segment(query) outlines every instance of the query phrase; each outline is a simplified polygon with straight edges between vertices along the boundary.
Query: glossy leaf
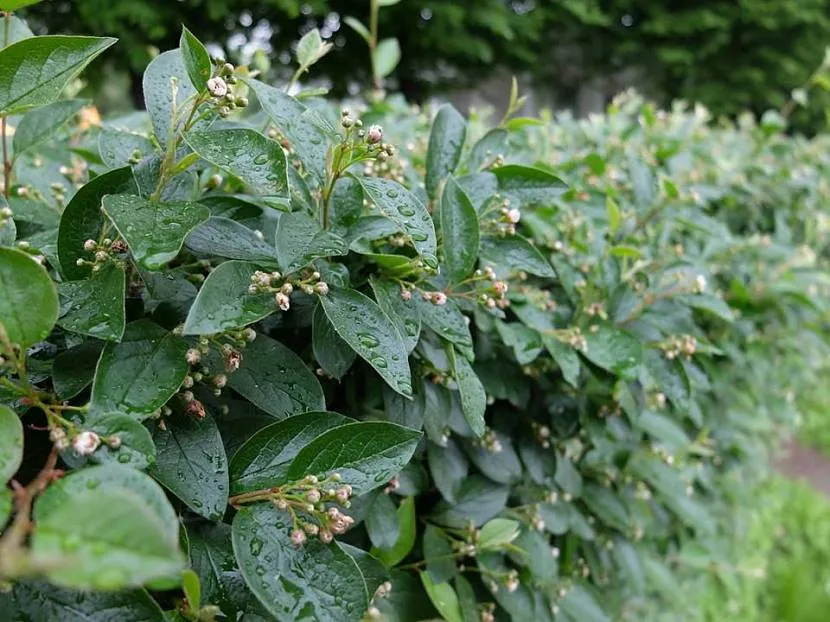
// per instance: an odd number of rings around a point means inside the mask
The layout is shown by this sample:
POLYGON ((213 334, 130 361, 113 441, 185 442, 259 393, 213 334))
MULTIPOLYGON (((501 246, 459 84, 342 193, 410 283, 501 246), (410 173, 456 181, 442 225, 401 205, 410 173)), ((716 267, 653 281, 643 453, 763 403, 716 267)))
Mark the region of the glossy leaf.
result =
POLYGON ((185 357, 188 347, 185 341, 147 320, 141 320, 128 325, 121 342, 108 344, 104 349, 99 360, 92 391, 92 403, 100 412, 122 412, 141 420, 165 404, 180 387, 189 370, 185 357))
POLYGON ((519 536, 519 532, 521 525, 518 521, 501 518, 496 518, 489 521, 481 527, 479 538, 479 545, 483 548, 500 548, 507 544, 511 543, 519 536))
MULTIPOLYGON (((379 494, 370 507, 364 522, 370 540, 376 549, 390 549, 395 545, 400 533, 400 525, 397 513, 397 507, 388 494, 379 494)), ((376 550, 376 555, 380 556, 376 550)))
POLYGON ((230 464, 230 479, 233 494, 275 486, 285 482, 291 462, 306 445, 325 432, 353 421, 347 417, 334 412, 309 412, 285 419, 262 428, 248 439, 237 451, 230 464))
POLYGON ((60 300, 60 314, 57 324, 68 331, 88 335, 102 340, 117 341, 123 336, 125 328, 125 274, 122 268, 113 264, 106 264, 87 280, 69 281, 58 284, 58 292, 60 300))
POLYGON ((509 490, 507 486, 496 484, 479 475, 472 475, 463 482, 458 492, 454 504, 442 500, 435 508, 431 517, 437 524, 455 528, 463 528, 471 522, 477 526, 481 526, 489 520, 499 514, 506 504, 509 490))
POLYGON ((187 143, 200 157, 227 172, 238 177, 257 193, 265 196, 288 198, 288 181, 285 155, 280 144, 253 130, 244 128, 233 128, 188 133, 185 138, 187 143))
POLYGON ((276 250, 280 266, 284 273, 292 273, 307 265, 313 260, 320 257, 338 256, 347 254, 348 247, 345 241, 339 236, 331 232, 322 230, 319 224, 309 216, 301 212, 281 214, 276 233, 276 250))
POLYGON ((457 594, 449 583, 445 583, 437 584, 433 582, 428 572, 422 571, 420 574, 421 580, 431 601, 446 622, 464 622, 461 612, 457 594))
POLYGON ((156 448, 148 429, 132 417, 120 414, 111 414, 97 417, 87 426, 104 440, 96 451, 89 457, 92 462, 103 464, 118 464, 141 470, 145 469, 156 461, 156 448), (114 438, 118 438, 118 447, 112 446, 105 441, 114 438))
POLYGON ((468 350, 472 348, 473 342, 469 326, 464 315, 454 300, 450 299, 443 305, 438 305, 424 299, 420 296, 413 295, 412 299, 417 305, 423 323, 444 339, 456 345, 463 350, 468 350))
POLYGON ((52 381, 56 394, 62 399, 68 400, 76 396, 91 384, 93 380, 98 359, 104 344, 91 340, 62 352, 55 358, 52 368, 52 381))
POLYGON ((104 126, 101 130, 98 140, 98 148, 101 158, 106 165, 111 168, 123 167, 138 158, 139 160, 153 155, 155 150, 152 142, 145 136, 104 126))
POLYGON ((329 320, 342 339, 347 343, 380 374, 390 387, 408 398, 412 396, 412 383, 406 346, 394 323, 384 314, 376 303, 364 295, 354 290, 336 287, 332 287, 327 295, 319 297, 321 304, 329 320))
POLYGON ((447 176, 455 170, 459 163, 466 136, 466 122, 462 115, 450 104, 444 104, 439 110, 433 122, 427 150, 426 171, 425 181, 428 195, 432 198, 437 196, 439 186, 447 176))
POLYGON ((454 440, 449 439, 444 447, 430 441, 427 446, 427 454, 429 470, 435 485, 446 500, 451 503, 455 502, 456 496, 469 472, 469 462, 460 450, 454 440))
POLYGON ((436 255, 437 249, 436 236, 432 219, 427 209, 415 195, 398 183, 388 179, 364 177, 359 179, 369 200, 374 204, 381 214, 396 223, 411 240, 412 244, 429 267, 437 267, 437 260, 436 255))
POLYGON ((6 116, 55 101, 68 83, 92 60, 117 41, 112 38, 69 36, 44 36, 23 39, 0 50, 0 115, 6 116))
POLYGON ((471 151, 467 163, 469 168, 469 172, 474 173, 485 167, 491 166, 499 155, 503 156, 507 144, 508 132, 500 128, 493 128, 486 133, 483 137, 476 142, 471 151))
POLYGON ((187 73, 191 83, 198 92, 204 92, 207 88, 207 81, 211 77, 212 67, 209 55, 205 47, 196 37, 192 32, 183 26, 179 44, 179 47, 187 73))
POLYGON ((597 331, 586 331, 585 338, 587 346, 583 353, 585 357, 598 366, 624 378, 633 379, 636 369, 642 362, 643 352, 639 341, 632 335, 607 324, 600 324, 597 331))
MULTIPOLYGON (((396 510, 395 521, 398 527, 396 538, 390 547, 386 548, 377 547, 372 549, 372 553, 389 568, 396 566, 408 556, 414 547, 417 536, 417 521, 414 497, 407 497, 401 503, 396 510)), ((386 496, 382 494, 379 498, 386 496)), ((366 516, 369 522, 370 517, 366 516)))
POLYGON ((384 422, 361 422, 338 427, 323 433, 300 451, 290 465, 287 476, 288 480, 298 480, 309 474, 324 477, 335 472, 340 474, 343 482, 350 484, 356 496, 374 489, 386 483, 408 463, 421 437, 421 433, 398 425, 384 422))
POLYGON ((408 352, 412 351, 418 343, 421 330, 421 322, 420 313, 416 301, 404 299, 400 285, 394 281, 383 279, 371 279, 370 284, 378 305, 381 309, 396 325, 408 352))
POLYGON ((454 350, 451 350, 451 358, 456 384, 461 397, 461 403, 464 417, 475 436, 481 437, 485 431, 484 417, 487 405, 487 398, 485 390, 472 367, 464 357, 455 355, 454 350))
POLYGON ((244 351, 240 370, 228 376, 228 385, 241 395, 266 412, 279 419, 309 411, 321 411, 326 408, 322 389, 316 377, 296 354, 285 346, 263 335, 259 335, 244 351))
POLYGON ((338 380, 342 378, 356 360, 356 353, 337 333, 325 313, 321 305, 317 305, 314 311, 312 323, 312 348, 315 359, 323 370, 330 376, 338 380))
POLYGON ((62 100, 30 111, 23 117, 15 129, 13 141, 13 149, 16 156, 24 151, 44 142, 53 136, 58 130, 78 113, 88 102, 84 100, 74 99, 72 100, 62 100))
POLYGON ((208 275, 191 307, 184 325, 183 335, 207 335, 244 327, 268 316, 278 310, 274 298, 274 294, 250 294, 248 290, 251 284, 251 277, 258 269, 257 265, 241 261, 226 261, 221 264, 208 275))
POLYGON ((457 574, 456 562, 449 538, 443 530, 428 524, 424 530, 423 537, 423 556, 427 570, 432 580, 436 583, 443 583, 448 581, 457 574))
POLYGON ((522 271, 542 277, 551 278, 555 276, 553 268, 549 262, 545 260, 541 253, 525 239, 517 235, 504 238, 486 237, 481 240, 481 253, 482 259, 496 266, 518 271, 522 271))
POLYGON ((498 188, 501 193, 522 206, 535 205, 551 205, 556 197, 562 194, 567 188, 567 184, 554 175, 541 169, 514 164, 510 164, 491 169, 498 181, 498 188))
POLYGON ((152 476, 185 503, 191 510, 209 520, 218 521, 223 517, 226 509, 229 491, 229 481, 227 460, 221 437, 212 417, 207 413, 204 418, 198 419, 191 416, 181 416, 167 423, 165 430, 158 429, 153 436, 157 451, 156 463, 149 469, 152 476))
POLYGON ((15 584, 12 594, 24 620, 50 620, 96 622, 167 622, 168 618, 164 614, 159 606, 145 590, 139 590, 110 592, 104 591, 82 592, 75 590, 59 588, 44 581, 22 581, 15 584))
POLYGON ((23 455, 23 428, 19 416, 7 406, 0 404, 0 481, 3 485, 12 478, 22 463, 23 455))
POLYGON ((185 241, 185 245, 194 252, 209 256, 214 256, 238 260, 250 261, 262 266, 277 266, 277 254, 275 248, 256 235, 253 230, 233 220, 223 217, 212 217, 192 231, 185 241))
POLYGON ((189 233, 210 217, 210 211, 200 204, 177 201, 173 202, 157 203, 146 200, 136 195, 110 195, 104 197, 102 205, 104 213, 108 216, 128 245, 133 258, 143 267, 149 270, 158 270, 176 257, 189 233))
POLYGON ((475 266, 479 251, 479 222, 477 213, 466 194, 453 178, 449 177, 445 185, 441 198, 440 212, 441 230, 443 238, 442 245, 445 263, 448 269, 448 275, 452 281, 459 282, 469 275, 475 266))
POLYGON ((273 505, 265 503, 241 508, 234 518, 232 535, 234 552, 242 574, 254 594, 270 613, 278 619, 302 621, 335 620, 346 622, 359 622, 368 607, 368 599, 363 577, 355 561, 334 543, 326 545, 314 538, 310 539, 300 548, 291 543, 290 536, 293 526, 288 513, 276 511, 273 505))
POLYGON ((57 291, 45 269, 26 253, 11 248, 0 248, 0 325, 5 331, 10 342, 25 348, 46 338, 57 320, 59 307, 57 291))
POLYGON ((90 262, 93 258, 94 252, 84 250, 85 241, 91 239, 96 241, 100 239, 105 219, 101 211, 101 203, 103 196, 111 194, 135 194, 138 190, 130 167, 125 167, 107 172, 89 181, 74 195, 62 213, 58 234, 58 255, 62 273, 69 280, 83 279, 91 273, 90 267, 86 265, 76 265, 79 258, 90 262))

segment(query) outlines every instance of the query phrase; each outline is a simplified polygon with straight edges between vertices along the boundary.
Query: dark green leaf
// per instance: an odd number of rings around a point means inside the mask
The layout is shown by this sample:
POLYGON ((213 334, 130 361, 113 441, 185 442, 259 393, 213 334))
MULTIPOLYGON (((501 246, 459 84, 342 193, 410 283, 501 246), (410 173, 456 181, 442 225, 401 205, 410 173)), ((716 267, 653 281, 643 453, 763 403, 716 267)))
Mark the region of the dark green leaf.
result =
POLYGON ((463 356, 457 356, 454 349, 450 349, 450 357, 455 381, 461 397, 461 403, 464 417, 475 436, 480 437, 484 434, 485 428, 484 417, 487 405, 487 396, 481 383, 470 364, 463 356))
POLYGON ((212 417, 208 413, 201 420, 191 416, 181 416, 167 422, 166 430, 158 429, 153 436, 157 450, 157 460, 150 470, 152 476, 183 501, 197 514, 213 521, 221 520, 226 508, 229 488, 227 460, 221 437, 212 417))
POLYGON ((385 314, 396 324, 399 333, 403 337, 407 352, 411 352, 417 344, 420 336, 421 326, 420 314, 416 302, 411 300, 404 300, 400 285, 390 280, 372 278, 370 283, 378 305, 385 314))
POLYGON ((476 143, 472 149, 469 156, 468 163, 469 172, 474 173, 485 167, 491 166, 494 162, 497 156, 504 154, 507 143, 508 132, 500 128, 495 128, 490 130, 480 139, 476 143))
POLYGON ((186 142, 200 157, 225 171, 238 177, 259 194, 271 197, 289 198, 285 155, 280 144, 251 129, 241 128, 232 128, 188 133, 185 138, 186 142))
POLYGON ((88 335, 102 340, 117 341, 123 336, 125 328, 125 274, 122 268, 111 263, 105 265, 87 280, 69 281, 58 284, 58 292, 60 299, 60 315, 58 325, 71 332, 88 335))
POLYGON ((185 241, 185 245, 192 251, 208 256, 216 256, 231 259, 248 261, 267 266, 277 266, 277 253, 275 248, 265 242, 256 235, 253 230, 229 218, 217 217, 213 217, 192 231, 185 241))
POLYGON ((60 588, 45 582, 23 581, 14 585, 13 596, 22 615, 21 622, 49 621, 78 622, 169 622, 157 603, 145 591, 85 592, 60 588))
POLYGON ((555 199, 567 189, 567 184, 553 174, 540 169, 514 164, 493 168, 492 173, 497 177, 499 192, 520 205, 552 205, 555 199))
POLYGON ((456 345, 463 351, 472 350, 473 342, 468 323, 466 318, 453 299, 448 299, 444 305, 438 305, 426 300, 415 291, 411 299, 415 302, 423 323, 444 339, 456 345))
POLYGON ((122 412, 141 420, 165 404, 179 388, 188 372, 188 367, 185 357, 188 345, 180 338, 145 319, 129 324, 126 329, 121 343, 110 343, 105 346, 98 364, 92 391, 92 403, 100 412, 122 412))
POLYGON ((0 50, 0 115, 7 116, 35 106, 40 106, 56 100, 65 86, 93 59, 117 41, 113 38, 53 36, 44 36, 24 39, 0 50))
POLYGON ((309 539, 301 548, 292 544, 290 538, 293 525, 289 515, 276 510, 273 505, 265 503, 241 508, 234 518, 232 535, 234 552, 242 574, 253 592, 270 613, 278 619, 299 621, 335 620, 345 622, 359 622, 368 607, 368 598, 363 577, 355 561, 334 543, 326 545, 315 539, 309 539))
MULTIPOLYGON (((406 497, 397 508, 396 517, 396 523, 398 527, 398 534, 393 544, 388 548, 373 548, 371 552, 389 568, 395 566, 408 556, 415 544, 417 533, 417 522, 414 497, 406 497)), ((366 516, 367 528, 370 516, 366 516)))
POLYGON ((580 368, 580 361, 577 353, 573 348, 552 336, 542 335, 542 342, 549 353, 560 368, 564 380, 573 387, 577 387, 579 378, 580 368))
POLYGON ((0 327, 4 328, 10 342, 25 348, 47 338, 57 319, 59 307, 57 291, 45 269, 28 254, 11 248, 0 248, 0 327))
POLYGON ((576 585, 571 588, 560 602, 560 606, 565 613, 575 620, 582 622, 610 622, 611 618, 606 615, 593 596, 588 590, 580 585, 576 585))
POLYGON ((364 521, 369 538, 373 545, 379 549, 389 549, 393 547, 400 533, 400 525, 397 513, 397 507, 388 494, 380 494, 374 500, 364 521))
POLYGON ((395 325, 374 301, 357 291, 333 286, 327 295, 320 297, 321 304, 328 318, 341 338, 347 343, 381 375, 390 387, 408 398, 413 395, 411 375, 406 346, 395 325))
POLYGON ((310 474, 324 477, 335 472, 340 474, 344 482, 351 485, 356 496, 374 489, 386 483, 408 463, 421 437, 421 433, 394 424, 383 422, 361 422, 346 425, 325 432, 302 449, 291 463, 287 476, 289 480, 296 481, 310 474))
POLYGON ((54 360, 52 370, 52 381, 55 392, 62 399, 67 400, 76 396, 91 384, 95 374, 95 370, 103 345, 96 341, 87 341, 59 354, 54 360))
POLYGON ((423 540, 423 556, 427 570, 435 583, 442 583, 448 581, 457 574, 457 568, 449 538, 444 531, 432 525, 427 525, 424 531, 423 540))
POLYGON ((77 259, 92 261, 94 252, 84 250, 85 241, 91 239, 96 241, 100 239, 104 220, 101 210, 101 201, 106 194, 137 193, 137 187, 130 167, 125 167, 107 172, 91 180, 76 193, 62 212, 58 234, 58 255, 63 275, 70 280, 82 279, 90 274, 90 267, 85 265, 77 266, 77 259))
POLYGON ((494 433, 502 448, 497 452, 493 452, 487 449, 480 444, 469 440, 464 443, 467 454, 480 471, 490 479, 499 483, 508 484, 515 484, 521 479, 523 470, 510 438, 502 434, 494 433))
POLYGON ((542 277, 553 278, 555 273, 550 263, 544 258, 540 252, 525 239, 517 235, 504 238, 486 237, 481 240, 481 258, 497 267, 526 272, 542 277))
POLYGON ((106 464, 118 463, 135 469, 144 470, 156 460, 156 449, 152 437, 146 427, 130 416, 119 414, 112 414, 103 416, 96 416, 89 427, 103 439, 101 446, 90 456, 90 460, 97 463, 106 464), (112 438, 117 438, 119 444, 117 448, 110 446, 106 440, 112 438))
POLYGON ((204 92, 207 88, 207 81, 211 76, 212 66, 209 55, 205 47, 187 28, 183 26, 179 44, 180 50, 186 70, 192 84, 198 92, 204 92))
POLYGON ((354 421, 344 416, 331 412, 309 412, 304 414, 297 415, 262 428, 247 440, 238 450, 232 459, 230 467, 230 477, 233 494, 275 486, 286 482, 290 463, 304 447, 324 432, 354 421))
POLYGON ((35 146, 47 140, 84 107, 89 102, 75 99, 58 101, 29 112, 23 117, 15 129, 13 141, 13 145, 15 156, 30 148, 35 146))
POLYGON ((321 304, 315 307, 312 323, 312 347, 315 359, 327 374, 337 379, 341 379, 353 364, 356 357, 355 351, 344 341, 339 336, 325 314, 321 304))
POLYGON ((378 559, 366 551, 359 548, 342 542, 338 542, 338 546, 354 559, 360 570, 365 582, 367 590, 367 594, 374 595, 380 585, 389 580, 389 573, 383 563, 378 559))
POLYGON ((250 294, 251 277, 258 269, 257 265, 242 261, 226 261, 210 272, 191 307, 187 317, 183 331, 185 335, 207 335, 244 327, 268 316, 278 310, 272 293, 250 294))
POLYGON ((468 474, 469 464, 467 459, 453 440, 449 439, 446 445, 442 446, 431 442, 427 443, 428 464, 432 478, 436 486, 446 500, 451 503, 455 502, 456 496, 468 474))
POLYGON ((244 351, 240 369, 229 376, 229 386, 261 409, 279 419, 309 411, 320 411, 326 408, 322 389, 316 377, 296 354, 285 346, 263 335, 259 335, 244 351))
POLYGON ((480 237, 478 216, 470 200, 454 178, 450 176, 445 184, 441 199, 440 211, 441 227, 444 258, 450 279, 455 282, 460 282, 472 272, 478 257, 480 237))
POLYGON ((403 186, 394 181, 382 178, 361 177, 359 180, 368 198, 376 207, 381 214, 396 223, 411 240, 413 246, 422 257, 425 264, 431 267, 437 267, 437 247, 436 236, 433 222, 428 210, 418 198, 403 186))
POLYGON ((244 602, 252 598, 236 565, 231 543, 231 526, 224 523, 203 523, 188 525, 187 531, 189 543, 191 566, 199 577, 202 595, 202 602, 214 604, 220 607, 225 615, 231 617, 236 616, 244 602))
POLYGON ((433 521, 441 525, 456 528, 464 528, 471 522, 476 526, 480 526, 501 512, 505 506, 508 498, 509 488, 492 482, 479 475, 472 475, 465 480, 456 496, 456 500, 453 504, 442 500, 435 508, 432 514, 433 521))
POLYGON ((177 256, 188 234, 211 216, 208 208, 196 203, 177 202, 154 203, 135 195, 110 195, 103 198, 103 211, 112 221, 119 233, 128 244, 134 259, 148 270, 158 270, 177 256))
POLYGON ((444 179, 457 168, 466 137, 466 122, 462 115, 450 104, 444 104, 439 110, 436 116, 431 129, 427 153, 426 168, 426 187, 429 198, 436 198, 439 186, 444 179))
POLYGON ((636 370, 642 362, 643 354, 641 343, 633 336, 609 324, 598 324, 598 329, 594 331, 586 331, 585 336, 587 347, 582 354, 593 363, 602 368, 627 379, 634 379, 636 375, 636 370))
POLYGON ((101 158, 106 166, 113 168, 122 167, 131 163, 136 157, 140 160, 154 154, 155 149, 152 142, 146 136, 107 127, 103 127, 100 133, 98 141, 98 148, 101 158))
POLYGON ((276 233, 276 249, 281 269, 286 273, 291 273, 307 265, 315 258, 344 255, 348 253, 348 245, 341 237, 328 231, 324 231, 317 222, 307 215, 301 212, 281 214, 276 233))

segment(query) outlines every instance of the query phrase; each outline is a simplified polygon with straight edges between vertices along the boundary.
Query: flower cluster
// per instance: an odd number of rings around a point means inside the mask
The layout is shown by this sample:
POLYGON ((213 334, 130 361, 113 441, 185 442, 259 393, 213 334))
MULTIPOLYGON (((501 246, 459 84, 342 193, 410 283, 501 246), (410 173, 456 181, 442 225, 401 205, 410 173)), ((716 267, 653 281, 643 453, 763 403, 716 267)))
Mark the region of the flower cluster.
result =
POLYGON ((683 356, 689 361, 697 350, 697 340, 692 335, 684 335, 677 337, 673 337, 662 344, 661 347, 667 359, 671 360, 683 356))
POLYGON ((249 102, 245 96, 234 94, 234 87, 237 83, 234 66, 220 59, 216 63, 213 75, 207 82, 207 89, 219 117, 228 117, 234 109, 247 107, 249 102))
POLYGON ((318 271, 314 271, 306 277, 292 280, 285 277, 278 271, 269 272, 257 271, 251 277, 251 283, 248 289, 248 293, 253 295, 267 293, 274 293, 275 305, 283 312, 290 310, 290 298, 296 287, 308 295, 328 295, 329 288, 328 284, 320 280, 321 276, 318 271))

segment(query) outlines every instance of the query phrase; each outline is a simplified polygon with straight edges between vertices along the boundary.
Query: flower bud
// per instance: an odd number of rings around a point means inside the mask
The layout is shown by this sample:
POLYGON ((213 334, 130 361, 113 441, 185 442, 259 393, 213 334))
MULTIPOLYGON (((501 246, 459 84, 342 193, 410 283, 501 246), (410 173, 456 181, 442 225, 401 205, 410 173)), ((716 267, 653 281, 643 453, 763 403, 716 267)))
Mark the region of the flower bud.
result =
POLYGON ((189 365, 196 365, 200 362, 201 354, 198 349, 192 348, 187 351, 186 356, 186 360, 189 365))
POLYGON ((320 530, 319 537, 320 541, 326 544, 330 543, 333 539, 333 535, 332 532, 326 529, 320 530))
POLYGON ((291 533, 290 537, 292 542, 296 546, 301 546, 306 540, 306 536, 305 532, 299 529, 294 529, 291 533))
POLYGON ((315 285, 315 292, 320 295, 324 295, 328 294, 329 290, 329 286, 324 282, 320 282, 315 285))
POLYGON ((207 85, 208 91, 215 97, 224 97, 228 92, 228 86, 223 78, 218 76, 208 80, 207 85))
POLYGON ((381 125, 373 125, 368 128, 366 135, 366 139, 369 144, 377 144, 381 142, 383 138, 383 131, 381 125))
POLYGON ((284 311, 288 311, 290 307, 290 298, 282 292, 278 292, 275 296, 275 301, 280 310, 284 311))
POLYGON ((90 252, 94 251, 97 247, 97 243, 94 239, 89 239, 85 241, 83 246, 84 250, 90 252))
POLYGON ((95 432, 89 431, 83 431, 74 438, 72 442, 72 446, 76 453, 81 456, 89 455, 93 453, 97 450, 101 443, 99 436, 95 432))

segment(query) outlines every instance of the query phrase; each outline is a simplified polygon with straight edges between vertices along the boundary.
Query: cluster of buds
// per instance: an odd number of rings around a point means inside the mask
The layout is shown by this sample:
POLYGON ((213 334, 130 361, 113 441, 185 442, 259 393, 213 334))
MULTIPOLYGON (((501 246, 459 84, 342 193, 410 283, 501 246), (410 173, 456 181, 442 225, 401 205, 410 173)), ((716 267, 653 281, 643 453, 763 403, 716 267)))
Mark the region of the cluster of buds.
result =
POLYGON ((392 590, 392 582, 386 581, 377 588, 371 600, 370 605, 366 613, 366 617, 371 620, 376 620, 380 619, 382 615, 380 610, 375 606, 377 600, 383 599, 388 597, 392 590))
POLYGON ((499 583, 510 593, 514 592, 519 588, 520 584, 517 570, 513 569, 506 573, 500 574, 495 576, 496 578, 491 578, 486 581, 487 586, 490 591, 495 594, 499 591, 500 587, 499 583), (496 579, 497 578, 500 580, 497 583, 496 579))
POLYGON ((93 258, 91 261, 80 258, 76 260, 76 265, 81 266, 89 266, 95 272, 101 270, 103 266, 113 259, 113 255, 126 253, 129 249, 125 241, 119 239, 114 241, 109 238, 105 238, 100 243, 92 239, 88 239, 83 243, 83 248, 85 252, 93 253, 93 258))
POLYGON ((61 165, 59 169, 59 173, 75 185, 77 186, 83 183, 86 178, 87 165, 85 161, 81 158, 72 157, 70 166, 61 165))
POLYGON ((141 162, 143 155, 140 149, 134 149, 127 161, 130 164, 137 164, 141 162))
POLYGON ((652 492, 650 488, 646 483, 642 481, 638 481, 635 485, 635 489, 634 494, 635 498, 644 501, 649 501, 652 497, 652 492))
POLYGON ((237 80, 234 74, 235 68, 232 64, 222 61, 217 61, 212 77, 207 82, 207 90, 210 95, 217 112, 223 118, 229 116, 234 109, 247 107, 249 102, 246 97, 233 93, 233 86, 237 84, 237 80))
POLYGON ((521 211, 517 208, 511 208, 509 199, 504 199, 500 210, 499 229, 503 234, 510 235, 515 235, 516 231, 516 225, 521 221, 521 211))
POLYGON ((503 450, 503 446, 495 432, 488 428, 484 434, 478 442, 482 448, 492 453, 499 453, 503 450))
POLYGON ((604 320, 608 320, 607 310, 606 312, 605 304, 601 302, 592 303, 585 308, 585 313, 589 316, 594 317, 598 317, 604 320))
POLYGON ((486 266, 485 268, 476 270, 472 280, 477 285, 478 299, 480 303, 489 309, 504 309, 508 307, 510 302, 506 295, 509 288, 507 281, 498 279, 494 269, 490 266, 486 266))
POLYGON ((50 184, 50 192, 57 202, 62 205, 65 200, 66 188, 64 184, 59 182, 54 183, 50 184))
POLYGON ((448 297, 444 292, 436 291, 424 291, 422 294, 423 299, 432 303, 439 306, 446 304, 448 297))
POLYGON ((479 618, 480 622, 495 622, 495 603, 487 603, 480 608, 479 618))
POLYGON ((548 425, 540 424, 534 421, 532 425, 533 432, 536 439, 544 449, 550 448, 551 444, 551 431, 548 425))
POLYGON ((6 226, 9 221, 13 218, 13 212, 8 206, 0 208, 0 229, 6 226))
POLYGON ((683 355, 689 361, 695 353, 697 348, 697 340, 692 336, 688 335, 684 335, 679 337, 674 337, 663 343, 661 347, 667 359, 673 360, 683 355))
POLYGON ((329 291, 328 284, 320 280, 322 275, 317 271, 313 271, 310 275, 292 282, 276 271, 270 272, 256 271, 251 277, 251 283, 248 289, 248 293, 253 295, 267 293, 274 293, 275 305, 283 312, 290 310, 290 298, 296 288, 309 295, 326 295, 329 291))
POLYGON ((584 335, 579 327, 574 327, 563 332, 565 342, 573 348, 578 351, 584 352, 587 351, 588 345, 584 335))

